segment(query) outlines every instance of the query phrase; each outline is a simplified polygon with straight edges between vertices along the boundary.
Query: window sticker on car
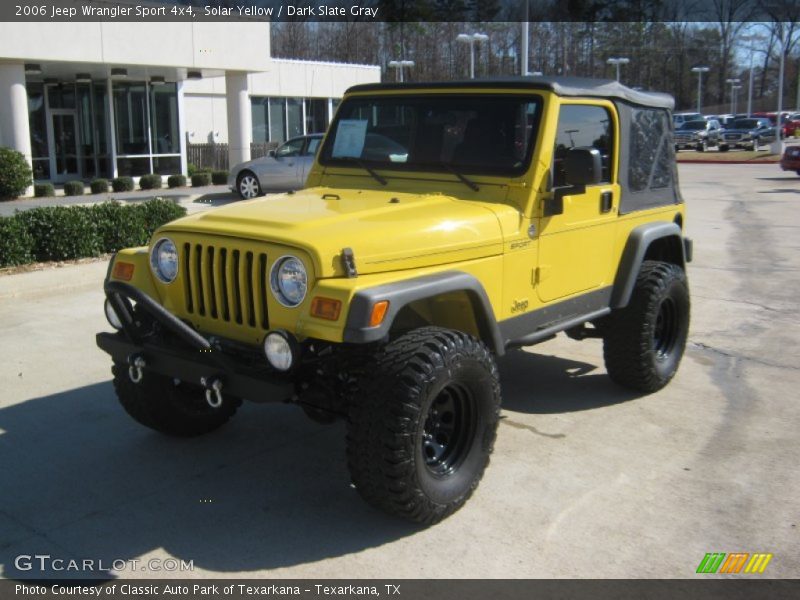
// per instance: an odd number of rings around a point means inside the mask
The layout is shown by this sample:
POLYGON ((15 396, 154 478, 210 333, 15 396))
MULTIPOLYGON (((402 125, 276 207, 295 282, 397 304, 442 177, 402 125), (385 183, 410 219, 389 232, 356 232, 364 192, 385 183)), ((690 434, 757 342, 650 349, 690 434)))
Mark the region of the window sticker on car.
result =
POLYGON ((338 124, 332 155, 333 158, 360 158, 364 147, 368 122, 367 120, 340 120, 338 124))

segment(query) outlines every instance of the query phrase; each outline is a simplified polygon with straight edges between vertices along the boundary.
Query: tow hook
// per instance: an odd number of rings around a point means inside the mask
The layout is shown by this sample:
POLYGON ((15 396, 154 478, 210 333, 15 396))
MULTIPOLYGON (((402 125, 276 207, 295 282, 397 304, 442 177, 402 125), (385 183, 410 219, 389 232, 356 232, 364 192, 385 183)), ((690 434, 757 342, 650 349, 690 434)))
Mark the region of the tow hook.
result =
POLYGON ((142 355, 137 354, 135 355, 130 355, 127 360, 129 367, 128 372, 130 380, 134 383, 137 384, 143 379, 143 368, 146 367, 146 363, 142 355))
POLYGON ((206 401, 211 408, 219 408, 223 401, 222 391, 223 383, 221 379, 217 377, 211 377, 209 378, 203 377, 200 382, 203 387, 205 387, 205 397, 206 401))

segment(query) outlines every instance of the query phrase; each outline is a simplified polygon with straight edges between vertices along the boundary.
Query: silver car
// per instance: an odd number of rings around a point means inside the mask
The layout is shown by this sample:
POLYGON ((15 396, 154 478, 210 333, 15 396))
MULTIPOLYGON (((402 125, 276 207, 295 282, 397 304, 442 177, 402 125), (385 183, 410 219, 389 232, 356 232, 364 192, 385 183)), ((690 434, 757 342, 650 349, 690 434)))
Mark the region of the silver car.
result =
POLYGON ((281 191, 302 188, 324 134, 312 134, 290 139, 267 156, 238 164, 229 172, 228 185, 231 190, 236 192, 244 199, 254 198, 269 190, 281 191))

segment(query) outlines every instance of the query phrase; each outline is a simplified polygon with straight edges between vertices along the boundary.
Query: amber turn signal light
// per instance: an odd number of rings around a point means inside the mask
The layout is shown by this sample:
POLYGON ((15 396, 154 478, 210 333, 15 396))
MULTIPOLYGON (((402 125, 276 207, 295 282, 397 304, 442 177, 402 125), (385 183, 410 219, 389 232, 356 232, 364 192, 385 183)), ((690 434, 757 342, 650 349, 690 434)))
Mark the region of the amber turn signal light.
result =
POLYGON ((322 297, 316 297, 312 299, 311 310, 311 315, 320 318, 335 321, 339 318, 342 304, 340 300, 338 300, 322 297))
POLYGON ((133 276, 135 265, 131 263, 121 262, 117 262, 114 266, 112 273, 112 277, 119 280, 126 281, 130 281, 133 276))
POLYGON ((369 323, 369 327, 375 327, 379 325, 383 322, 389 306, 389 300, 384 300, 378 302, 373 305, 372 311, 369 323))

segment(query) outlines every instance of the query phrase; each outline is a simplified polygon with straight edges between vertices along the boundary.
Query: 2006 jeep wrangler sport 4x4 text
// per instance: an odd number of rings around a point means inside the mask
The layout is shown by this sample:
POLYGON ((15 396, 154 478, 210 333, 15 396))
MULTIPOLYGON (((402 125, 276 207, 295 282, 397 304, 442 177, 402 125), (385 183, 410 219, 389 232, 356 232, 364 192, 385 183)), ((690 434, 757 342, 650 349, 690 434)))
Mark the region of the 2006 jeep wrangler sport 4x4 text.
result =
POLYGON ((354 485, 366 501, 390 513, 423 523, 436 523, 462 506, 477 486, 493 449, 500 409, 500 385, 495 360, 509 350, 535 344, 563 331, 572 338, 601 337, 608 376, 623 386, 650 393, 666 386, 677 370, 687 339, 690 303, 685 268, 692 246, 684 236, 684 207, 677 184, 669 96, 638 92, 611 81, 543 77, 418 84, 372 84, 352 87, 342 101, 303 190, 234 204, 167 223, 154 234, 149 247, 121 250, 111 262, 105 284, 107 318, 118 332, 97 334, 97 344, 113 358, 114 385, 122 406, 138 422, 166 434, 189 436, 209 432, 227 422, 242 401, 294 401, 316 420, 347 419, 347 460, 354 485))

